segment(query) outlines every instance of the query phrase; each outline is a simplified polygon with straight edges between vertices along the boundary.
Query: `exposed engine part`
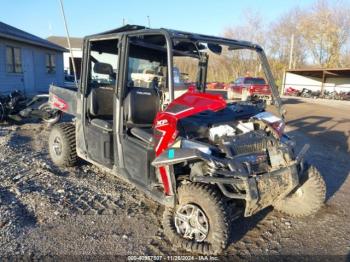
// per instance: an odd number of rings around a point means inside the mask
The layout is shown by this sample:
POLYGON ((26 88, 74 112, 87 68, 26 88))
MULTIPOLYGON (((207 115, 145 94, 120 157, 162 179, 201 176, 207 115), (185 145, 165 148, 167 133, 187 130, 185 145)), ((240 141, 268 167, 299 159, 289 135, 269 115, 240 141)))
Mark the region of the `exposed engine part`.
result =
POLYGON ((205 168, 206 175, 207 174, 213 176, 219 168, 213 161, 209 161, 211 162, 207 162, 205 168))
POLYGON ((272 138, 267 136, 265 132, 261 130, 251 132, 235 136, 235 137, 230 139, 224 138, 222 145, 222 150, 228 155, 226 156, 232 157, 236 155, 255 152, 260 152, 265 150, 269 147, 275 145, 276 141, 272 138))
POLYGON ((220 126, 216 126, 209 129, 209 139, 213 142, 217 142, 220 138, 225 136, 230 137, 235 136, 236 132, 235 131, 231 126, 227 125, 218 125, 220 126))
POLYGON ((199 177, 204 175, 203 168, 203 167, 205 164, 206 163, 201 161, 199 162, 193 163, 191 166, 190 175, 191 179, 193 177, 199 177))
POLYGON ((253 118, 261 120, 265 120, 264 121, 271 124, 274 123, 281 121, 282 119, 276 116, 269 112, 262 112, 258 114, 253 117, 253 118))
POLYGON ((179 136, 186 138, 207 139, 209 138, 209 129, 213 127, 217 127, 221 125, 228 125, 234 128, 237 123, 243 119, 248 119, 253 116, 261 112, 262 108, 256 104, 240 102, 230 105, 229 103, 226 108, 222 110, 215 112, 207 111, 179 120, 178 124, 179 132, 179 136))
POLYGON ((247 133, 253 131, 254 131, 254 124, 251 122, 239 122, 236 126, 236 128, 240 130, 243 133, 247 133))

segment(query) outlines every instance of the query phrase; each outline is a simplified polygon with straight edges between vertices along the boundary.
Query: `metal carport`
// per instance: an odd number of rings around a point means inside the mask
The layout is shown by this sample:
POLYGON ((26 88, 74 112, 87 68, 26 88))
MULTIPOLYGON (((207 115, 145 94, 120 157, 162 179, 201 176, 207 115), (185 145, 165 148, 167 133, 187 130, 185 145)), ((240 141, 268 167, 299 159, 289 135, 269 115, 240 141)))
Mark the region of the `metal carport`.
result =
POLYGON ((308 68, 304 69, 294 69, 286 70, 284 76, 283 80, 281 93, 283 94, 286 88, 291 87, 298 89, 307 88, 313 90, 320 90, 322 94, 327 89, 336 89, 344 91, 345 90, 350 91, 350 68, 321 68, 313 69, 308 68))

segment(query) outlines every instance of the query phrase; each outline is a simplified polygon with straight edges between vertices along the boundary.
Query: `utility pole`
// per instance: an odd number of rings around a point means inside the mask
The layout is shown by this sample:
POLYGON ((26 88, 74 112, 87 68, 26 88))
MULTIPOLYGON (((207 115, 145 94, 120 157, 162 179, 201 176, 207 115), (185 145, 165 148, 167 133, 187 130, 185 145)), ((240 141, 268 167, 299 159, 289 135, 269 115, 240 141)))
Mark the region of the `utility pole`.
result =
POLYGON ((293 58, 294 40, 294 34, 292 34, 291 37, 290 49, 289 62, 289 69, 293 68, 292 67, 293 58))
POLYGON ((124 27, 126 23, 125 22, 125 18, 123 17, 122 24, 124 27))
POLYGON ((70 52, 72 65, 73 66, 73 70, 75 82, 76 87, 78 87, 76 71, 75 63, 73 53, 71 46, 69 33, 68 28, 68 27, 65 14, 62 0, 59 0, 61 8, 62 15, 64 22, 67 37, 67 41, 70 52))
POLYGON ((49 32, 49 36, 53 36, 52 29, 52 25, 50 21, 48 24, 49 32))
POLYGON ((148 23, 148 27, 151 28, 150 18, 149 14, 147 17, 148 23))

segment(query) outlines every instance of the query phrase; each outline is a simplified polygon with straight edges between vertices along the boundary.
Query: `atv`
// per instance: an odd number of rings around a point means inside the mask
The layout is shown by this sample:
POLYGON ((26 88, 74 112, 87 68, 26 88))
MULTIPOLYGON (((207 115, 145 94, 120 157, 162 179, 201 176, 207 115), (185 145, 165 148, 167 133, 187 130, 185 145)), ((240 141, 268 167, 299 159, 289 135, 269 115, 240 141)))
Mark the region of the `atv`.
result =
POLYGON ((165 235, 175 247, 199 254, 220 254, 227 247, 232 219, 232 210, 241 210, 243 216, 248 217, 269 206, 292 216, 305 216, 313 214, 321 208, 325 200, 325 182, 317 170, 302 160, 309 146, 305 146, 296 154, 294 143, 284 132, 284 110, 263 49, 259 45, 248 42, 165 29, 151 29, 134 25, 126 26, 84 38, 81 84, 77 91, 57 86, 50 86, 50 106, 75 117, 73 122, 55 125, 49 134, 49 154, 56 165, 64 167, 76 165, 79 158, 87 161, 110 173, 128 181, 154 200, 165 206, 163 221, 165 235), (230 53, 239 50, 247 50, 257 53, 272 93, 278 116, 266 111, 262 101, 239 101, 228 104, 221 95, 207 93, 205 89, 210 54, 230 57, 230 53), (174 75, 174 59, 187 59, 197 60, 197 79, 184 94, 174 98, 174 86, 178 80, 174 75), (144 72, 157 72, 139 77, 144 72))
POLYGON ((16 90, 7 95, 0 95, 0 123, 4 121, 11 121, 20 122, 24 118, 30 118, 30 117, 42 119, 45 122, 51 125, 56 124, 61 118, 62 111, 56 109, 52 109, 47 101, 50 95, 46 94, 40 94, 36 95, 30 99, 25 96, 21 91, 16 90))

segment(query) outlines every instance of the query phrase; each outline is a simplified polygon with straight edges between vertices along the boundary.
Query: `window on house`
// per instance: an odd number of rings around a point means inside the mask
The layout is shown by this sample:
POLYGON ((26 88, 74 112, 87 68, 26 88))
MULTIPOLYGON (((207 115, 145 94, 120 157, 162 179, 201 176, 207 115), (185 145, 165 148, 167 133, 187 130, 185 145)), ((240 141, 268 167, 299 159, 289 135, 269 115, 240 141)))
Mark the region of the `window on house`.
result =
POLYGON ((52 74, 54 74, 56 72, 55 55, 51 54, 47 54, 46 57, 46 67, 47 73, 52 74))
POLYGON ((21 53, 21 49, 19 48, 8 46, 6 48, 7 72, 10 73, 22 73, 22 68, 21 53))

